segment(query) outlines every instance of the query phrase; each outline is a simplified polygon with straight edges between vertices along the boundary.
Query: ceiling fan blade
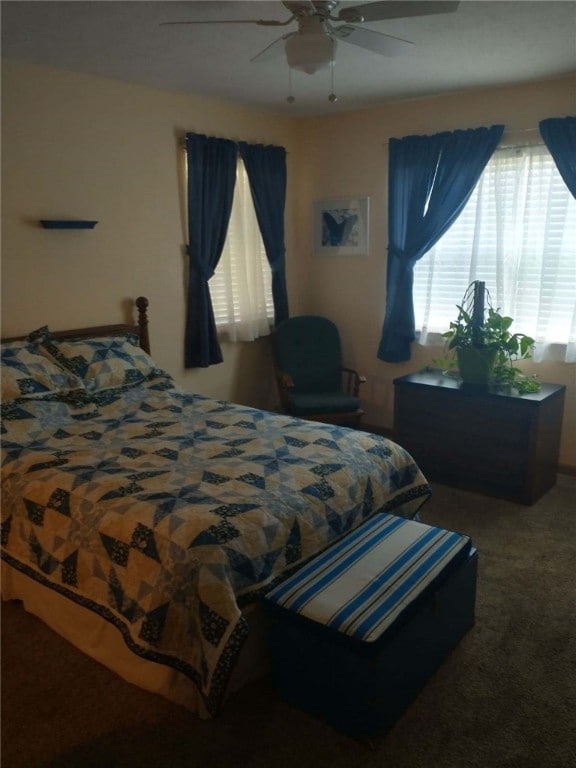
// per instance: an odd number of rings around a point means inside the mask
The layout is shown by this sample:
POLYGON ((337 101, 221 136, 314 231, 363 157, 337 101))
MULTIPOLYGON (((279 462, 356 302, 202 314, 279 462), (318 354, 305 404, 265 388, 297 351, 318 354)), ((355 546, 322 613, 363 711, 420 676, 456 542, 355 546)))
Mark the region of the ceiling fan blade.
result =
POLYGON ((198 20, 176 21, 161 22, 159 26, 174 25, 189 25, 212 24, 255 24, 263 26, 285 26, 293 21, 294 17, 293 16, 286 21, 254 19, 230 20, 217 19, 211 20, 198 20))
POLYGON ((414 43, 368 29, 347 24, 341 27, 331 28, 331 32, 338 40, 357 45, 368 50, 387 56, 393 56, 405 54, 411 51, 414 46, 414 43))
POLYGON ((266 61, 276 57, 285 53, 285 47, 281 43, 298 34, 298 31, 287 33, 274 41, 252 58, 249 60, 252 62, 257 62, 266 61))
POLYGON ((428 15, 456 12, 460 2, 427 0, 422 1, 414 0, 397 1, 393 0, 383 0, 383 1, 368 3, 342 9, 338 15, 338 19, 343 21, 358 22, 363 20, 367 22, 428 15))

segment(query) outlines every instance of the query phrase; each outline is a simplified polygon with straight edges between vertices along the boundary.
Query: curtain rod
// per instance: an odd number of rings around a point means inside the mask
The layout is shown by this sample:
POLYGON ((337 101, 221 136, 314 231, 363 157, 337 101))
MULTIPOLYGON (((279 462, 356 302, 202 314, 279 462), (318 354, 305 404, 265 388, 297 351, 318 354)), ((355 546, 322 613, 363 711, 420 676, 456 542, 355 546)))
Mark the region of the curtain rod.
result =
MULTIPOLYGON (((506 140, 507 135, 513 137, 525 133, 539 133, 539 127, 533 127, 531 128, 522 128, 506 130, 505 128, 502 138, 506 140)), ((383 149, 388 149, 389 145, 389 140, 392 138, 403 138, 396 135, 390 135, 385 137, 385 141, 382 145, 383 149)), ((511 148, 514 146, 531 146, 535 144, 528 144, 524 145, 503 145, 499 145, 499 148, 511 148)), ((545 142, 539 141, 538 144, 542 144, 545 142)), ((448 132, 450 131, 441 131, 438 133, 448 132)))
MULTIPOLYGON (((279 145, 274 145, 267 141, 263 139, 262 140, 248 141, 244 139, 233 138, 217 136, 211 136, 208 138, 219 138, 227 140, 237 144, 243 143, 248 144, 267 146, 281 146, 279 145)), ((185 136, 180 139, 180 145, 184 148, 186 148, 186 138, 185 136)), ((285 147, 281 147, 285 150, 286 154, 289 154, 285 147)), ((187 133, 196 133, 193 131, 187 131, 187 133)), ((207 135, 205 134, 199 134, 202 135, 207 135)))

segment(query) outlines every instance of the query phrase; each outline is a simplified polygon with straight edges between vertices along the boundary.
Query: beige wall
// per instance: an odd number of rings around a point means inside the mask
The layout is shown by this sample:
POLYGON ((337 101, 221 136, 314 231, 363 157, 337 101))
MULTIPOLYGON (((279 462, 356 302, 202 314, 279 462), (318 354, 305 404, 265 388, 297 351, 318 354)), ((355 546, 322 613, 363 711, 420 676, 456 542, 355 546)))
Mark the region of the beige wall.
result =
POLYGON ((225 363, 202 370, 183 370, 186 218, 183 183, 184 153, 179 144, 186 131, 285 146, 288 152, 287 246, 291 261, 289 292, 300 278, 294 243, 297 166, 297 122, 232 105, 4 60, 3 65, 2 335, 21 334, 47 322, 53 330, 122 320, 129 299, 142 295, 149 297, 151 342, 155 359, 187 388, 255 405, 270 399, 270 365, 267 341, 224 346, 225 363), (98 219, 96 229, 87 231, 54 231, 41 229, 37 220, 44 218, 71 218, 98 219))
MULTIPOLYGON (((289 181, 286 218, 288 284, 291 313, 316 312, 333 318, 341 329, 346 360, 369 377, 364 392, 368 423, 386 427, 392 426, 393 378, 421 367, 440 351, 415 348, 413 361, 398 366, 378 361, 376 353, 384 310, 385 286, 387 138, 502 122, 513 135, 536 128, 539 118, 575 112, 574 79, 396 103, 376 109, 316 119, 286 118, 213 101, 9 61, 3 61, 2 252, 2 334, 23 334, 46 322, 54 329, 122 321, 130 299, 142 294, 150 298, 151 338, 154 358, 187 388, 252 405, 271 408, 275 402, 267 338, 253 344, 223 345, 225 363, 203 370, 183 370, 185 208, 183 189, 183 156, 178 143, 187 130, 256 142, 280 144, 287 148, 289 181), (329 258, 312 255, 311 204, 316 198, 367 195, 371 198, 370 254, 365 257, 329 258), (40 229, 38 219, 59 217, 94 218, 100 222, 94 230, 60 232, 40 229)), ((576 365, 535 366, 542 380, 564 383, 569 387, 561 456, 562 463, 576 466, 576 365)))

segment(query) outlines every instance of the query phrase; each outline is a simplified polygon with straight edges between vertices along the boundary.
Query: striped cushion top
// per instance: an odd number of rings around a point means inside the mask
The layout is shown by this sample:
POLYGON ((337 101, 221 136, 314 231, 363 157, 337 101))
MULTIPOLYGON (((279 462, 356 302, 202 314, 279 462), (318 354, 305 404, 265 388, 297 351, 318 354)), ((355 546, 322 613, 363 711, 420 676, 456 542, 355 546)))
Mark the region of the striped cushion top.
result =
POLYGON ((464 557, 472 546, 468 536, 387 514, 378 514, 320 555, 268 593, 265 600, 364 642, 375 642, 457 556, 464 557))

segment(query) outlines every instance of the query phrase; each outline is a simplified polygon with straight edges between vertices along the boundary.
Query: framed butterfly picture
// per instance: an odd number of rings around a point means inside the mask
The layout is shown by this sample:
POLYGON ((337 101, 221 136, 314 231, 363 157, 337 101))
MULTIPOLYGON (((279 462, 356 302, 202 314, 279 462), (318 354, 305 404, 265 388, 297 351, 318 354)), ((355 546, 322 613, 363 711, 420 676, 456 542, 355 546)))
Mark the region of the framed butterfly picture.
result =
POLYGON ((337 198, 314 202, 314 250, 316 254, 356 256, 368 255, 369 245, 369 197, 360 198, 337 198))

